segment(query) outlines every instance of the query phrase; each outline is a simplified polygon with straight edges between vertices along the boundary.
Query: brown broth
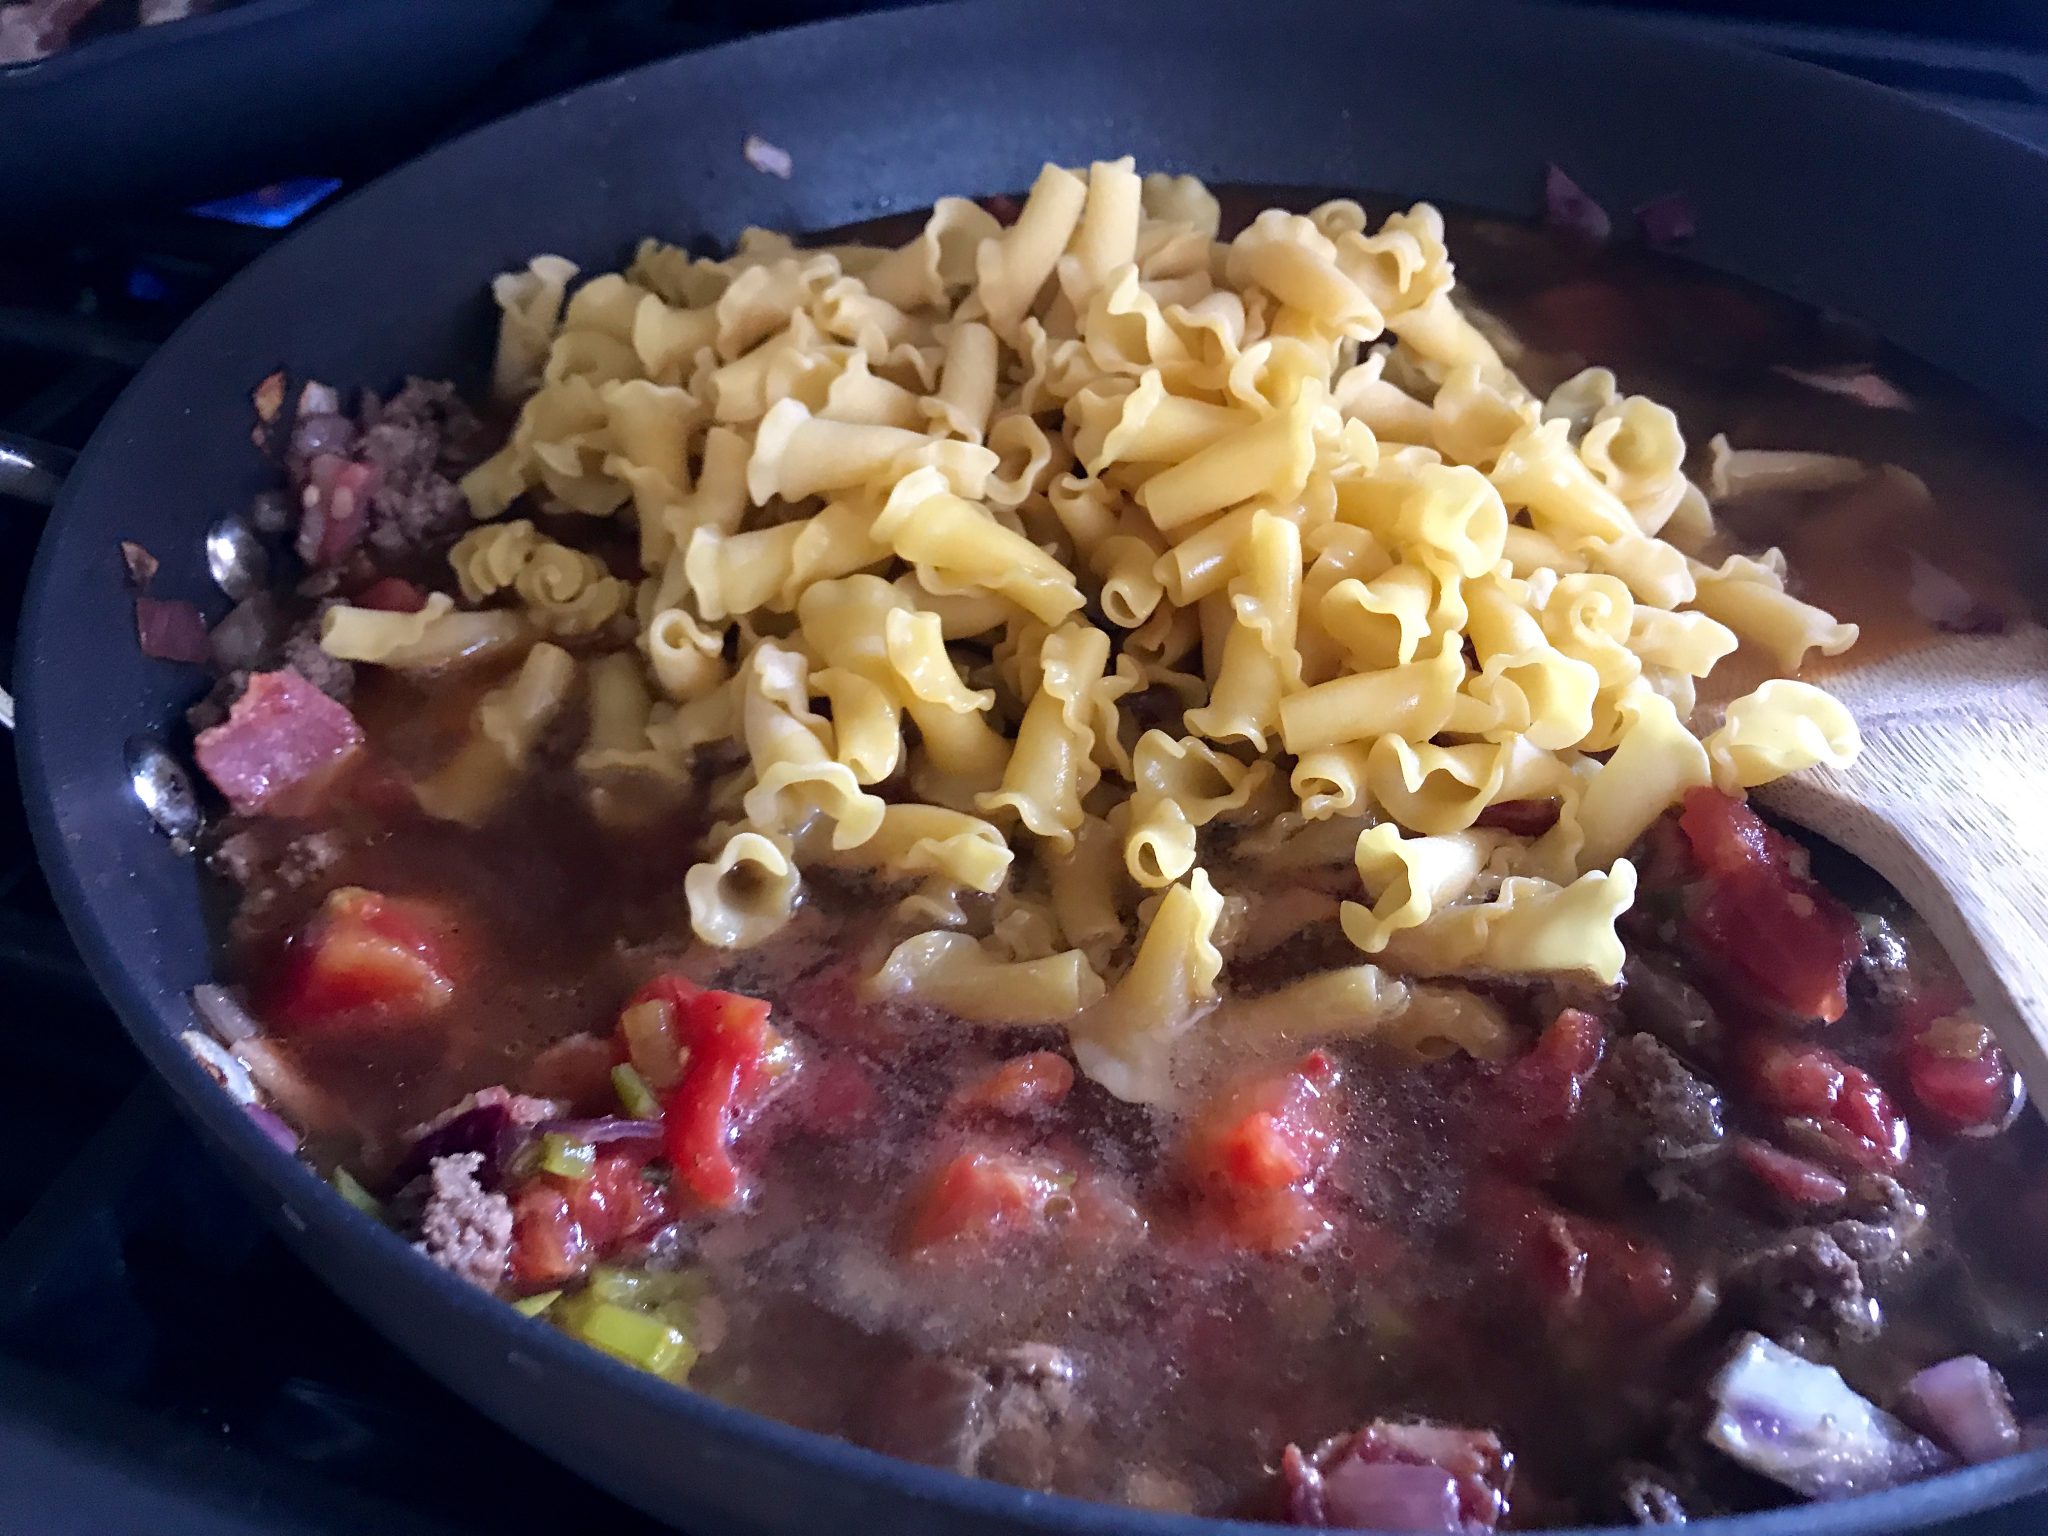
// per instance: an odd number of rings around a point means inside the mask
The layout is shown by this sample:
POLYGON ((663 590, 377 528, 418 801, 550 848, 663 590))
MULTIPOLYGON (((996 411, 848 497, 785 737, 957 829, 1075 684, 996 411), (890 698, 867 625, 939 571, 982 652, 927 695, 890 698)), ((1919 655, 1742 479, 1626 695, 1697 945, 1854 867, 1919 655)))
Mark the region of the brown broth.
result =
MULTIPOLYGON (((692 1378, 700 1390, 810 1428, 876 1441, 878 1404, 915 1363, 1052 1343, 1082 1362, 1086 1433, 1026 1479, 1084 1495, 1208 1511, 1262 1510, 1270 1470, 1289 1441, 1308 1446, 1374 1418, 1424 1417, 1497 1429, 1518 1459, 1516 1526, 1611 1514, 1603 1489, 1617 1460, 1667 1461, 1675 1405, 1694 1392, 1717 1335, 1531 1327, 1526 1303, 1474 1227, 1473 1103, 1493 1069, 1460 1058, 1416 1067, 1363 1043, 1331 1045, 1344 1079, 1343 1151, 1325 1184, 1338 1233, 1305 1256, 1266 1258, 1234 1253, 1195 1222, 1170 1154, 1192 1105, 1222 1076, 1293 1060, 1308 1043, 1272 1035, 1189 1066, 1180 1102, 1149 1113, 1118 1103, 1084 1079, 1043 1137, 1067 1147, 1149 1223, 1145 1239, 906 1259, 899 1248, 904 1195, 956 1132, 941 1120, 947 1098, 1006 1054, 1060 1043, 1056 1031, 988 1030, 912 1011, 872 1011, 855 1034, 814 1010, 819 976, 880 957, 888 903, 857 886, 816 891, 801 917, 767 945, 732 958, 691 952, 681 886, 705 818, 686 806, 639 826, 604 825, 558 750, 495 823, 473 832, 402 810, 335 821, 343 853, 319 883, 242 914, 231 971, 261 983, 280 946, 329 888, 349 883, 452 903, 473 979, 433 1037, 285 1047, 346 1113, 319 1150, 375 1172, 395 1159, 406 1129, 487 1084, 556 1093, 542 1049, 581 1032, 606 1033, 636 985, 666 967, 770 998, 816 1070, 864 1073, 880 1101, 854 1138, 824 1134, 785 1104, 748 1132, 757 1196, 743 1213, 684 1224, 656 1255, 709 1273, 717 1337, 692 1378)), ((2013 535, 2036 509, 2042 445, 1912 362, 1876 351, 1856 329, 1668 259, 1620 248, 1588 253, 1518 226, 1452 216, 1462 288, 1526 342, 1519 369, 1539 393, 1591 359, 1678 411, 1689 441, 1833 451, 1903 466, 1926 481, 1931 506, 1882 487, 1746 500, 1724 511, 1736 541, 1784 546, 1801 593, 1864 626, 1863 650, 1925 644, 1939 632, 1901 596, 1908 552, 1960 580, 1987 612, 2017 618, 2040 585, 2013 535), (1880 411, 1803 387, 1773 370, 1870 361, 1908 393, 1912 411, 1880 411)), ((1852 1382, 1879 1394, 1930 1361, 1973 1348, 2010 1367, 2038 1360, 2048 1312, 2034 1276, 2048 1257, 2042 1128, 2032 1120, 1984 1141, 1921 1137, 1907 1181, 1935 1212, 1939 1244, 1886 1294, 1883 1338, 1836 1355, 1852 1382)), ((1583 1207, 1665 1245, 1685 1282, 1710 1279, 1785 1224, 1724 1179, 1699 1198, 1661 1202, 1629 1183, 1572 1192, 1583 1207)), ((357 711, 380 755, 419 772, 450 751, 485 676, 420 686, 384 674, 364 678, 357 711)), ((1927 966, 1940 965, 1931 940, 1864 871, 1824 860, 1830 881, 1860 910, 1891 912, 1927 966)), ((1859 1004, 1827 1040, 1883 1077, 1892 1070, 1879 1012, 1859 1004)), ((1326 917, 1288 938, 1285 966, 1339 963, 1345 946, 1326 917)), ((1520 1035, 1531 1038, 1555 1010, 1555 993, 1525 986, 1497 990, 1520 1035)), ((1774 1501, 1763 1485, 1729 1480, 1712 1497, 1730 1508, 1774 1501)), ((1731 1133, 1765 1118, 1727 1092, 1731 1133)), ((1231 1041, 1228 1004, 1203 1035, 1231 1041)))

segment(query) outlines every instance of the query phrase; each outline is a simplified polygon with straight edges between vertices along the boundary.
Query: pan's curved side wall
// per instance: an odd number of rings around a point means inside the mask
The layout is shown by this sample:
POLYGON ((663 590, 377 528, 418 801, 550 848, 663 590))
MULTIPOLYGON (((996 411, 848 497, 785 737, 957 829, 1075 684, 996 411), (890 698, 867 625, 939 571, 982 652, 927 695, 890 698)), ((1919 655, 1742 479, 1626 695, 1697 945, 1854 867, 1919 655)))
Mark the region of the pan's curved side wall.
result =
MULTIPOLYGON (((150 832, 123 781, 122 744, 140 726, 172 722, 200 685, 193 672, 139 657, 115 543, 134 537, 161 557, 163 595, 207 599, 198 534, 264 480, 247 442, 248 388, 277 365, 340 383, 384 384, 406 371, 476 375, 488 352, 487 276, 547 249, 587 262, 616 260, 640 234, 727 241, 745 224, 817 229, 920 206, 940 194, 1024 186, 1041 162, 1132 152, 1146 165, 1232 181, 1356 186, 1528 213, 1553 158, 1617 209, 1684 187, 1701 211, 1700 259, 1802 298, 1863 315, 1897 341, 2039 419, 2048 413, 2048 319, 2031 297, 2039 252, 2048 249, 2048 164, 2018 145, 1870 88, 1776 60, 1683 45, 1599 18, 1469 0, 1360 5, 1308 0, 1005 0, 830 24, 672 61, 547 104, 441 150, 331 211, 235 281, 162 351, 119 403, 74 474, 40 552, 22 627, 20 755, 40 852, 85 956, 137 1039, 265 1210, 327 1281, 430 1368, 521 1434, 641 1505, 683 1520, 706 1512, 763 1528, 810 1529, 823 1509, 837 1526, 933 1534, 1193 1529, 1184 1522, 1035 1496, 913 1469, 668 1391, 465 1289, 343 1204, 226 1103, 175 1041, 191 1020, 182 997, 210 968, 198 875, 150 832), (796 173, 787 183, 752 171, 739 153, 748 132, 790 149, 796 173)), ((1971 1509, 2048 1480, 2038 1457, 1988 1467, 1886 1497, 1729 1523, 1725 1536, 1894 1530, 1971 1509)), ((2015 548, 2043 549, 2039 529, 2014 529, 2015 548)))

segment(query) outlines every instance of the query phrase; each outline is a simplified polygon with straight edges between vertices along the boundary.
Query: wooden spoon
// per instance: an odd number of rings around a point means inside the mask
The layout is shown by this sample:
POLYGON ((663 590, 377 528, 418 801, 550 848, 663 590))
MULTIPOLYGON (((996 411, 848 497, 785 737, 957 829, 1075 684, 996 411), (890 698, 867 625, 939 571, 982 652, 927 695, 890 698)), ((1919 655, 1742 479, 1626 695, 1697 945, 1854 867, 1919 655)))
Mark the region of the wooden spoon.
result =
POLYGON ((1863 737, 1863 753, 1845 772, 1817 767, 1756 791, 1764 805, 1853 853, 1887 879, 1930 926, 1975 997, 1978 1015, 2030 1085, 2036 1107, 2048 1116, 2048 629, 2030 625, 2000 635, 1960 637, 1857 665, 1853 659, 1818 681, 1852 709, 1863 737))

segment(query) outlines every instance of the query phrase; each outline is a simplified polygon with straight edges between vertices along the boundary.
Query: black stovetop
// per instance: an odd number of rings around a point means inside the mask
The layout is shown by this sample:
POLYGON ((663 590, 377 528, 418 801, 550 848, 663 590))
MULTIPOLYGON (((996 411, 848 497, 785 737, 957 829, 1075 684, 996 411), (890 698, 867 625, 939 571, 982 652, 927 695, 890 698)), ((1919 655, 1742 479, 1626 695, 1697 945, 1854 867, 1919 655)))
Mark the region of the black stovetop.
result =
MULTIPOLYGON (((509 1437, 399 1356, 286 1253, 178 1123, 82 970, 32 859, 12 755, 0 755, 0 992, 8 997, 9 1066, 0 1083, 0 1469, 0 1536, 359 1536, 479 1536, 573 1526, 630 1536, 658 1528, 509 1437)), ((280 232, 208 216, 147 214, 0 256, 0 428, 78 448, 152 345, 280 232)), ((2048 21, 2032 4, 1979 0, 1942 9, 1950 37, 1924 35, 1931 9, 1907 4, 1865 14, 1915 31, 1851 32, 1810 23, 1830 7, 1759 0, 1697 0, 1712 18, 1659 6, 1659 25, 1729 34, 1911 89, 2048 147, 2048 21)), ((755 28, 863 7, 855 1, 563 0, 521 54, 476 100, 454 106, 445 131, 454 132, 605 73, 755 28)), ((40 514, 0 496, 0 661, 6 663, 40 514)), ((1947 1528, 1944 1536, 2016 1536, 2048 1530, 2048 1502, 1947 1528)), ((318 207, 319 182, 296 190, 318 207)))

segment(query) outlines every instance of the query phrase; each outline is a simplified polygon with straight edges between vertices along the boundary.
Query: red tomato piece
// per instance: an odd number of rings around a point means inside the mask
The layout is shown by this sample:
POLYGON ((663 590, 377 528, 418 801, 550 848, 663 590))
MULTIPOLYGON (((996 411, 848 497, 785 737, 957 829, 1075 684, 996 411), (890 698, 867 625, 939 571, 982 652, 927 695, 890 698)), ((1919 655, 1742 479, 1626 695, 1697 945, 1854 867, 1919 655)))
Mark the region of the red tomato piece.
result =
POLYGON ((1958 1132, 1997 1124, 2010 1112, 2015 1093, 2013 1072, 1997 1045, 1987 1045, 1979 1054, 1949 1055, 1916 1041, 1907 1047, 1903 1059, 1907 1087, 1916 1106, 1927 1113, 1939 1128, 1958 1132))
POLYGON ((1844 1199, 1849 1191, 1845 1181, 1819 1164, 1755 1139, 1743 1138, 1735 1143, 1736 1156, 1743 1166, 1773 1192, 1792 1205, 1816 1207, 1830 1206, 1844 1199))
POLYGON ((1476 1185, 1467 1200, 1477 1237, 1520 1274, 1554 1319, 1596 1323, 1611 1328, 1654 1326, 1670 1320, 1682 1308, 1683 1296, 1672 1261, 1660 1246, 1607 1222, 1561 1209, 1531 1190, 1497 1180, 1476 1185))
POLYGON ((524 1183, 512 1198, 514 1227, 510 1271, 515 1287, 528 1291, 552 1288, 582 1276, 593 1263, 608 1257, 629 1242, 649 1236, 670 1220, 669 1205, 661 1189, 645 1177, 646 1156, 643 1152, 616 1148, 599 1150, 589 1176, 577 1180, 543 1172, 524 1183))
POLYGON ((1798 1016, 1833 1022, 1846 1010, 1848 972, 1863 949, 1863 937, 1852 912, 1793 866, 1794 846, 1767 827, 1744 802, 1703 787, 1687 793, 1679 820, 1695 858, 1710 880, 1709 890, 1689 915, 1688 928, 1692 941, 1765 1002, 1798 1016))
POLYGON ((1339 1072, 1327 1054, 1316 1050, 1285 1071, 1258 1076, 1227 1090, 1194 1121, 1182 1151, 1182 1164, 1197 1196, 1204 1221, 1240 1246, 1263 1252, 1292 1252, 1331 1230, 1313 1196, 1315 1181, 1326 1171, 1338 1151, 1342 1109, 1334 1094, 1339 1072))
POLYGON ((555 1288, 583 1275, 591 1260, 589 1245, 580 1226, 574 1218, 560 1179, 543 1175, 522 1186, 512 1198, 513 1239, 509 1262, 509 1276, 516 1289, 531 1292, 555 1288))
POLYGON ((765 1000, 722 991, 703 991, 680 977, 663 976, 643 988, 633 1003, 659 1000, 676 1009, 676 1030, 684 1056, 680 1078, 664 1102, 665 1145, 679 1185, 709 1206, 732 1206, 743 1193, 743 1174, 731 1151, 734 1139, 788 1065, 783 1040, 769 1025, 770 1004, 765 1000))
POLYGON ((1748 1076, 1759 1101, 1769 1108, 1817 1126, 1822 1139, 1852 1167, 1871 1170, 1896 1169, 1906 1162, 1911 1142, 1906 1124, 1880 1085, 1860 1068, 1849 1065, 1829 1050, 1802 1042, 1767 1038, 1754 1043, 1747 1053, 1748 1076))
POLYGON ((1051 1203, 1076 1183, 1074 1173, 1048 1157, 1024 1155, 990 1149, 962 1151, 938 1168, 914 1196, 903 1230, 903 1247, 910 1252, 969 1238, 986 1243, 1007 1232, 1026 1231, 1043 1226, 1051 1203))
POLYGON ((448 1006, 455 998, 457 969, 450 934, 454 925, 440 909, 425 901, 390 897, 356 886, 333 890, 318 913, 289 946, 265 1012, 288 1030, 316 1030, 347 1019, 376 1024, 422 1022, 448 1006))
POLYGON ((868 1070, 852 1058, 842 1055, 806 1066, 797 1110, 802 1128, 816 1135, 834 1139, 848 1138, 863 1134, 874 1126, 884 1110, 883 1098, 868 1070))
POLYGON ((401 577, 386 576, 372 583, 354 597, 353 602, 358 607, 395 612, 413 613, 421 611, 426 605, 427 593, 416 584, 401 577))
POLYGON ((1496 1090, 1483 1105, 1486 1118, 1479 1131, 1502 1161, 1533 1171, 1546 1169, 1569 1140, 1583 1106, 1586 1088, 1604 1056, 1605 1030, 1598 1018, 1582 1010, 1562 1009, 1529 1051, 1506 1066, 1494 1081, 1496 1090))
POLYGON ((666 1224, 671 1216, 663 1190, 645 1177, 646 1153, 623 1148, 599 1148, 589 1177, 563 1180, 571 1214, 601 1258, 625 1243, 648 1235, 666 1224))
POLYGON ((1064 1056, 1052 1051, 1035 1051, 1002 1062, 988 1074, 960 1091, 952 1103, 957 1111, 980 1111, 1011 1118, 1028 1119, 1049 1111, 1063 1102, 1075 1083, 1074 1069, 1064 1056))

